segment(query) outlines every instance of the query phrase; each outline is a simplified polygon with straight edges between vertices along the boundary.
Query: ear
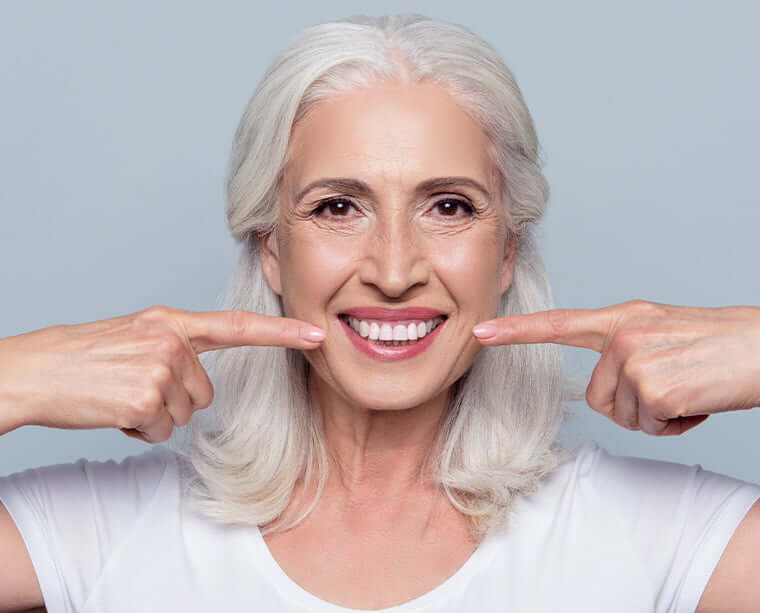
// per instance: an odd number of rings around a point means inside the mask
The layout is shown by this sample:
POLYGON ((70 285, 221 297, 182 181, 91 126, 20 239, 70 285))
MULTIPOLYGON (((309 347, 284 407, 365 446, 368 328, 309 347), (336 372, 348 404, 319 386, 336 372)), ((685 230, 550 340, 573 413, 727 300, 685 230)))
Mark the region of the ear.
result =
POLYGON ((504 258, 502 264, 501 293, 505 293, 512 283, 514 272, 515 258, 517 247, 519 240, 518 236, 513 234, 510 232, 505 248, 504 258))
POLYGON ((264 234, 258 234, 259 250, 263 272, 266 279, 270 287, 276 294, 281 296, 282 292, 280 273, 280 266, 279 255, 276 237, 274 231, 264 234))

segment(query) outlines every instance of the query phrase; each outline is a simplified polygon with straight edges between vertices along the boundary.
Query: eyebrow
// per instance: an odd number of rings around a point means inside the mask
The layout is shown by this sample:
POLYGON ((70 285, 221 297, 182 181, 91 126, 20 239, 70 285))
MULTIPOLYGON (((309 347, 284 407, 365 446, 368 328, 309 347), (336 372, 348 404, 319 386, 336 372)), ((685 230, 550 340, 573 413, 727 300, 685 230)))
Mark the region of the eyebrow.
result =
MULTIPOLYGON (((369 185, 359 180, 351 178, 322 178, 312 182, 298 192, 295 202, 298 203, 307 193, 316 188, 323 187, 338 191, 346 191, 365 196, 373 196, 374 192, 369 185)), ((439 188, 461 186, 469 186, 481 192, 488 199, 492 198, 489 191, 480 183, 468 177, 437 177, 423 181, 416 186, 414 191, 417 196, 439 188)))

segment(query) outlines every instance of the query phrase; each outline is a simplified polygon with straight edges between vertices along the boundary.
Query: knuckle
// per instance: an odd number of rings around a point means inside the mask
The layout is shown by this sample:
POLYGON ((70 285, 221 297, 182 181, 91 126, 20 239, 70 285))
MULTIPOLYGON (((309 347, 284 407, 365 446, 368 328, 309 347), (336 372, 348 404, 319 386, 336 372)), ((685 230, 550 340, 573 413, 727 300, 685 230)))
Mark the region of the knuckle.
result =
POLYGON ((625 416, 622 420, 621 425, 625 428, 629 430, 634 431, 640 430, 639 420, 637 416, 625 416))
POLYGON ((632 308, 639 308, 644 306, 645 305, 649 304, 646 300, 642 299, 634 299, 627 301, 627 305, 632 308))
POLYGON ((595 409, 594 402, 595 404, 595 398, 594 391, 591 385, 589 385, 586 390, 585 395, 585 399, 588 406, 595 409))
POLYGON ((175 361, 181 358, 185 351, 185 346, 178 336, 174 334, 167 334, 161 336, 156 340, 155 347, 156 352, 170 361, 175 361))
POLYGON ((667 417, 667 411, 669 403, 669 394, 659 386, 643 382, 639 387, 639 398, 641 403, 652 411, 667 417))
POLYGON ((667 425, 657 421, 645 420, 641 426, 641 430, 647 434, 655 436, 660 435, 664 430, 667 425))
POLYGON ((136 416, 142 420, 153 417, 163 406, 163 400, 162 395, 157 388, 149 387, 140 394, 136 396, 133 402, 132 408, 136 416))
POLYGON ((208 386, 204 386, 201 390, 200 396, 196 399, 197 404, 197 408, 201 408, 204 409, 208 407, 212 404, 215 394, 213 386, 209 384, 208 386))
POLYGON ((213 401, 215 395, 215 391, 209 376, 199 359, 195 358, 195 368, 192 373, 191 386, 188 391, 192 390, 192 404, 194 409, 198 409, 207 408, 213 401))
POLYGON ((228 324, 234 335, 240 337, 244 336, 247 332, 249 328, 249 320, 248 313, 240 309, 235 309, 228 312, 227 316, 229 321, 228 324))
POLYGON ((163 305, 152 305, 139 313, 140 316, 145 319, 161 319, 168 318, 171 311, 170 307, 163 305))
POLYGON ((561 334, 567 331, 568 323, 568 316, 567 311, 560 309, 555 309, 547 311, 547 319, 552 332, 557 334, 561 334))
POLYGON ((151 367, 150 376, 151 381, 159 386, 161 386, 167 383, 172 379, 173 375, 171 368, 163 362, 159 362, 151 367))
POLYGON ((284 319, 278 322, 277 331, 278 338, 280 343, 284 345, 292 343, 293 338, 296 334, 294 331, 293 322, 284 319))
POLYGON ((608 416, 612 421, 621 427, 630 430, 635 430, 639 429, 639 417, 636 411, 632 413, 624 408, 619 402, 613 402, 611 405, 611 410, 608 416))
POLYGON ((613 337, 610 343, 610 349, 615 355, 620 356, 629 355, 633 353, 637 347, 639 342, 639 334, 635 329, 629 328, 620 328, 613 337))
POLYGON ((148 438, 150 442, 155 444, 165 442, 170 438, 171 434, 171 430, 164 428, 159 430, 152 430, 146 433, 146 437, 148 438))
POLYGON ((636 316, 641 317, 656 317, 664 313, 665 309, 663 305, 653 302, 640 299, 636 299, 629 302, 631 309, 636 316))
POLYGON ((657 400, 657 396, 656 391, 647 385, 640 385, 637 393, 640 403, 647 407, 652 408, 654 407, 657 400))
POLYGON ((644 377, 644 366, 641 361, 634 359, 627 359, 624 363, 621 369, 621 373, 625 379, 633 383, 641 381, 644 377))
POLYGON ((587 403, 589 407, 597 411, 605 412, 601 410, 604 408, 600 400, 595 386, 589 385, 586 390, 585 397, 587 403))
POLYGON ((140 424, 140 420, 134 409, 135 408, 125 408, 116 411, 114 422, 115 427, 122 429, 131 429, 140 424))
POLYGON ((178 426, 183 426, 187 425, 190 421, 192 416, 190 410, 185 410, 172 416, 174 424, 178 426))

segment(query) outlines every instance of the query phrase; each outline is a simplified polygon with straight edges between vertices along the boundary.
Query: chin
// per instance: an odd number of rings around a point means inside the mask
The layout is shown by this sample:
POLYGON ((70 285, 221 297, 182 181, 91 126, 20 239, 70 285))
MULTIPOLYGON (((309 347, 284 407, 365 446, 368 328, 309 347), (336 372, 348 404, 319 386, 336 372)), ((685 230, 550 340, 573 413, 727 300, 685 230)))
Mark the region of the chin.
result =
POLYGON ((440 394, 441 386, 427 386, 423 389, 409 390, 403 381, 395 385, 390 385, 384 380, 375 385, 356 390, 344 389, 344 394, 348 402, 358 408, 369 410, 377 410, 398 411, 410 409, 416 407, 432 400, 440 394))

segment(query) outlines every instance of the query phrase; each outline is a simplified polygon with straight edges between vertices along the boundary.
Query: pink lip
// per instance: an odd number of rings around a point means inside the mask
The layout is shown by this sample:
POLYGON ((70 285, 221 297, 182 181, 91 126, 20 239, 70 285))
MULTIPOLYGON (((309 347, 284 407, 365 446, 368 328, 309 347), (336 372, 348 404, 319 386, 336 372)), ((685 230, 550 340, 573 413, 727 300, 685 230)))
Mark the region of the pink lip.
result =
POLYGON ((352 342, 357 349, 370 357, 383 361, 398 360, 411 358, 421 353, 431 344, 448 320, 446 319, 433 330, 419 341, 411 345, 399 346, 385 346, 372 343, 365 339, 355 332, 347 322, 338 316, 338 319, 352 342))
POLYGON ((394 309, 379 307, 353 307, 340 312, 343 314, 347 314, 359 319, 369 319, 387 321, 397 321, 411 319, 416 319, 427 320, 446 315, 444 313, 435 309, 424 307, 409 307, 401 309, 394 309))

